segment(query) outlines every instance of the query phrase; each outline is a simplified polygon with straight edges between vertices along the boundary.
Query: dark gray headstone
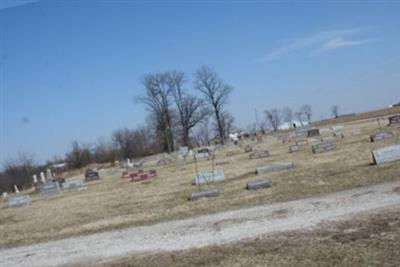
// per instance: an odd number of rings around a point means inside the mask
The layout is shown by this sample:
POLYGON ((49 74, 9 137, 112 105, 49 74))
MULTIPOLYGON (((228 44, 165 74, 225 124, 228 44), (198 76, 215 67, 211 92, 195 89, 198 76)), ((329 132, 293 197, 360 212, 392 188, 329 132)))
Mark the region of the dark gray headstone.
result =
POLYGON ((400 160, 400 145, 392 145, 390 146, 384 147, 373 151, 372 153, 374 164, 380 165, 378 164, 388 163, 400 160))
POLYGON ((382 140, 389 139, 395 136, 393 134, 392 132, 378 132, 380 133, 376 133, 370 136, 370 141, 373 142, 379 141, 382 140))
POLYGON ((246 184, 246 189, 249 190, 255 190, 264 188, 268 188, 272 186, 272 182, 269 180, 253 180, 255 181, 251 181, 246 184))
POLYGON ((326 141, 322 142, 313 146, 312 147, 312 151, 314 154, 317 153, 322 153, 334 150, 336 149, 336 144, 332 141, 326 141))
POLYGON ((398 124, 400 124, 400 114, 397 114, 388 118, 389 122, 389 125, 398 124))
POLYGON ((251 159, 256 159, 265 158, 269 156, 269 152, 265 150, 266 151, 256 151, 250 154, 249 157, 251 159))
POLYGON ((307 136, 307 137, 311 137, 320 136, 319 129, 310 129, 309 131, 308 129, 307 136))
POLYGON ((31 199, 29 195, 21 195, 23 196, 18 196, 10 197, 8 200, 8 205, 10 208, 14 208, 23 206, 27 205, 31 203, 31 199))
POLYGON ((188 199, 188 200, 193 201, 197 200, 201 198, 210 197, 216 197, 220 195, 221 193, 221 191, 217 189, 213 189, 215 190, 206 191, 196 192, 191 193, 188 199))
POLYGON ((214 170, 214 174, 212 171, 203 172, 199 172, 199 174, 195 176, 192 182, 192 184, 198 185, 199 184, 203 184, 216 182, 225 180, 224 172, 221 170, 214 170))
POLYGON ((292 162, 279 162, 281 163, 277 163, 269 164, 265 166, 257 167, 256 170, 256 174, 258 175, 276 171, 289 169, 294 167, 294 166, 292 162))

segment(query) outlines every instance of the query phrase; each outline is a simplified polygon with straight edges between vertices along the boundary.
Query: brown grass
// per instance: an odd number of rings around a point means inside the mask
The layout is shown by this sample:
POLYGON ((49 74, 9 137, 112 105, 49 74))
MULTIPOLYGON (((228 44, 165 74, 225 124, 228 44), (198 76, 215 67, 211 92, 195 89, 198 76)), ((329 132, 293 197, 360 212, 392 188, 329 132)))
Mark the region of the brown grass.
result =
POLYGON ((86 264, 84 266, 118 267, 125 267, 146 266, 150 267, 165 266, 289 266, 398 266, 400 258, 400 209, 398 208, 371 215, 361 215, 348 221, 333 224, 323 225, 317 229, 305 231, 294 231, 263 236, 259 238, 226 245, 215 246, 174 252, 163 252, 151 255, 135 256, 117 260, 104 260, 98 263, 86 264))
MULTIPOLYGON (((155 168, 160 176, 150 183, 131 183, 125 179, 121 179, 121 171, 109 169, 101 173, 102 181, 90 183, 86 192, 65 192, 62 196, 45 201, 37 194, 32 194, 33 201, 31 205, 16 209, 7 208, 6 203, 0 203, 0 247, 7 247, 92 233, 138 225, 151 224, 166 220, 178 219, 208 213, 306 197, 345 189, 393 180, 399 180, 400 164, 396 163, 380 166, 371 166, 371 150, 380 147, 398 142, 396 138, 375 143, 369 143, 368 135, 379 130, 376 121, 363 121, 358 123, 353 122, 347 125, 345 129, 360 128, 364 135, 337 140, 338 146, 336 151, 316 155, 312 154, 310 146, 319 141, 315 139, 309 139, 310 145, 296 153, 288 154, 288 145, 277 140, 261 144, 252 143, 255 149, 268 149, 271 155, 268 159, 248 160, 248 154, 241 153, 229 158, 230 164, 215 167, 218 169, 223 169, 227 180, 217 185, 224 193, 221 197, 190 202, 187 201, 187 196, 198 188, 190 184, 194 173, 194 165, 190 161, 184 166, 185 170, 179 170, 183 167, 175 163, 161 167, 155 166, 155 161, 149 159, 144 165, 144 169, 155 168), (244 189, 247 181, 260 178, 252 174, 257 166, 278 161, 294 161, 295 168, 265 175, 274 182, 272 188, 250 192, 244 189)), ((218 152, 216 161, 227 160, 225 155, 228 150, 244 150, 235 146, 218 152)), ((199 166, 200 171, 210 169, 211 165, 210 161, 200 161, 199 166)), ((394 127, 389 128, 399 136, 400 130, 394 127)))

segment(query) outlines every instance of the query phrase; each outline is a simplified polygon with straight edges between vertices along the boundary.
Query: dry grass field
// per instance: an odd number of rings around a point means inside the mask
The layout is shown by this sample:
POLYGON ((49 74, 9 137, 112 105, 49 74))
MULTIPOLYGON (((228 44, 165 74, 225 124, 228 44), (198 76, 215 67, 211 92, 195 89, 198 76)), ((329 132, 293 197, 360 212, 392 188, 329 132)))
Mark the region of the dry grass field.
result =
MULTIPOLYGON (((398 126, 387 127, 381 124, 382 130, 389 130, 395 133, 395 138, 373 143, 369 142, 369 135, 381 130, 375 118, 343 123, 345 131, 359 128, 363 135, 336 139, 337 149, 331 152, 313 155, 311 151, 311 145, 319 142, 319 138, 308 138, 309 144, 298 152, 289 154, 288 145, 279 140, 269 140, 260 144, 246 139, 240 147, 227 147, 217 152, 215 161, 230 160, 229 164, 215 167, 225 171, 226 181, 216 184, 224 192, 220 197, 189 202, 187 198, 190 193, 199 189, 191 184, 195 168, 193 162, 189 161, 183 165, 174 162, 164 166, 156 166, 155 161, 148 159, 144 164, 144 169, 156 168, 159 176, 149 183, 132 183, 127 179, 121 179, 122 170, 109 168, 100 173, 102 180, 88 183, 88 190, 81 192, 65 192, 60 196, 46 201, 38 194, 30 194, 33 200, 31 205, 15 209, 8 208, 6 203, 0 203, 0 247, 2 248, 51 240, 138 225, 150 224, 166 220, 177 219, 225 210, 294 199, 393 180, 400 180, 400 164, 396 163, 380 166, 372 166, 371 150, 399 142, 400 130, 398 126), (273 188, 251 192, 244 189, 246 182, 258 178, 253 172, 257 166, 279 161, 293 161, 295 168, 264 175, 272 180, 273 188), (242 151, 245 143, 251 143, 256 150, 266 149, 272 154, 268 158, 252 160, 242 151), (238 151, 237 155, 230 157, 225 156, 227 151, 238 151)), ((203 160, 198 163, 200 171, 210 170, 212 161, 203 160)), ((331 134, 325 134, 325 138, 333 138, 331 134)))
POLYGON ((303 266, 307 267, 314 266, 397 266, 400 255, 400 209, 385 210, 375 214, 362 214, 353 219, 333 224, 323 225, 317 229, 306 231, 293 231, 285 233, 273 234, 233 244, 217 246, 211 246, 199 249, 193 249, 175 252, 166 252, 149 255, 137 256, 120 259, 112 262, 101 262, 95 263, 90 266, 113 267, 124 267, 147 266, 151 267, 166 266, 180 267, 187 266, 303 266))

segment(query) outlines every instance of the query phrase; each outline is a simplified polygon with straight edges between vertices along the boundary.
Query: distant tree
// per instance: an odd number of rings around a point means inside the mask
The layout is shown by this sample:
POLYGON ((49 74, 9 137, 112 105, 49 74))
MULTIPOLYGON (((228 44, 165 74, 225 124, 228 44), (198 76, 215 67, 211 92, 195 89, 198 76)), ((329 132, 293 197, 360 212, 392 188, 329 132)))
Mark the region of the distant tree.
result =
MULTIPOLYGON (((223 111, 221 114, 221 123, 224 136, 224 140, 227 140, 229 136, 229 135, 232 131, 234 126, 234 117, 227 111, 223 111)), ((217 124, 215 128, 216 128, 217 132, 219 131, 219 128, 217 124)))
POLYGON ((94 144, 92 155, 92 160, 97 163, 100 163, 113 162, 118 158, 118 154, 117 147, 111 142, 103 138, 99 138, 95 145, 94 144))
POLYGON ((155 119, 157 123, 156 130, 160 132, 158 136, 163 138, 162 142, 163 144, 163 150, 170 152, 174 151, 173 121, 172 112, 171 96, 172 92, 171 88, 169 84, 169 73, 158 73, 156 74, 149 74, 145 76, 142 80, 145 90, 145 96, 136 97, 136 102, 146 105, 148 109, 151 113, 155 119))
POLYGON ((67 163, 69 168, 80 168, 85 166, 91 163, 91 155, 90 146, 86 144, 81 144, 77 141, 73 141, 71 151, 67 153, 66 158, 67 163))
POLYGON ((337 105, 335 105, 331 107, 331 113, 334 118, 338 118, 339 116, 339 106, 337 105))
POLYGON ((185 76, 183 72, 168 72, 168 81, 174 100, 177 110, 178 115, 178 119, 182 134, 182 142, 184 146, 190 146, 190 132, 192 128, 193 128, 207 116, 209 115, 210 111, 202 99, 200 99, 193 95, 188 94, 184 88, 185 80, 185 76))
POLYGON ((210 138, 209 119, 207 116, 196 128, 197 128, 195 136, 195 141, 198 146, 202 146, 204 145, 209 146, 210 144, 210 138))
POLYGON ((300 122, 301 126, 304 126, 304 122, 305 118, 304 120, 304 115, 303 113, 299 111, 300 112, 296 112, 295 111, 294 116, 296 119, 296 120, 300 122))
POLYGON ((283 107, 282 114, 282 118, 284 122, 288 123, 292 123, 293 119, 293 113, 292 109, 288 108, 290 107, 285 107, 284 109, 283 107))
POLYGON ((305 104, 300 108, 300 112, 304 115, 307 120, 308 124, 312 123, 311 122, 312 113, 312 109, 310 105, 306 104, 305 104))
POLYGON ((195 89, 202 93, 206 102, 210 107, 214 113, 215 119, 217 125, 219 137, 222 143, 225 143, 225 137, 222 114, 224 106, 228 103, 229 95, 233 91, 233 87, 223 82, 217 73, 207 66, 202 66, 196 71, 195 76, 195 89))
POLYGON ((277 131, 279 127, 281 124, 281 113, 277 108, 273 108, 273 109, 265 111, 267 121, 271 127, 272 127, 274 131, 277 131))
POLYGON ((1 192, 10 192, 14 190, 14 184, 20 189, 27 189, 33 186, 33 181, 32 176, 37 167, 33 155, 25 153, 20 153, 16 158, 10 159, 5 162, 3 166, 3 172, 0 178, 0 188, 1 192))

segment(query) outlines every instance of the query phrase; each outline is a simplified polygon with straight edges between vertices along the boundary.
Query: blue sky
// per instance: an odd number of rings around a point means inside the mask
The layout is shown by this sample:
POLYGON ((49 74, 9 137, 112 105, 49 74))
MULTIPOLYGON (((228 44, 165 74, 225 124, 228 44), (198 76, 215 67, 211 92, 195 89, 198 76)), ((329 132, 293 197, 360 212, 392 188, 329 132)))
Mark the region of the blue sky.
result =
POLYGON ((400 100, 400 3, 319 3, 287 4, 252 2, 175 2, 84 1, 0 1, 0 59, 1 119, 0 162, 21 152, 33 153, 39 162, 55 155, 64 155, 73 140, 92 143, 101 137, 108 137, 115 129, 145 124, 145 107, 133 103, 133 96, 140 94, 143 90, 139 80, 145 73, 180 69, 191 76, 198 67, 204 64, 210 65, 229 83, 235 87, 228 109, 234 114, 238 126, 244 127, 254 122, 254 108, 261 112, 267 108, 288 106, 295 109, 305 103, 312 105, 315 119, 329 116, 331 105, 338 104, 343 113, 364 111, 384 107, 400 100))

